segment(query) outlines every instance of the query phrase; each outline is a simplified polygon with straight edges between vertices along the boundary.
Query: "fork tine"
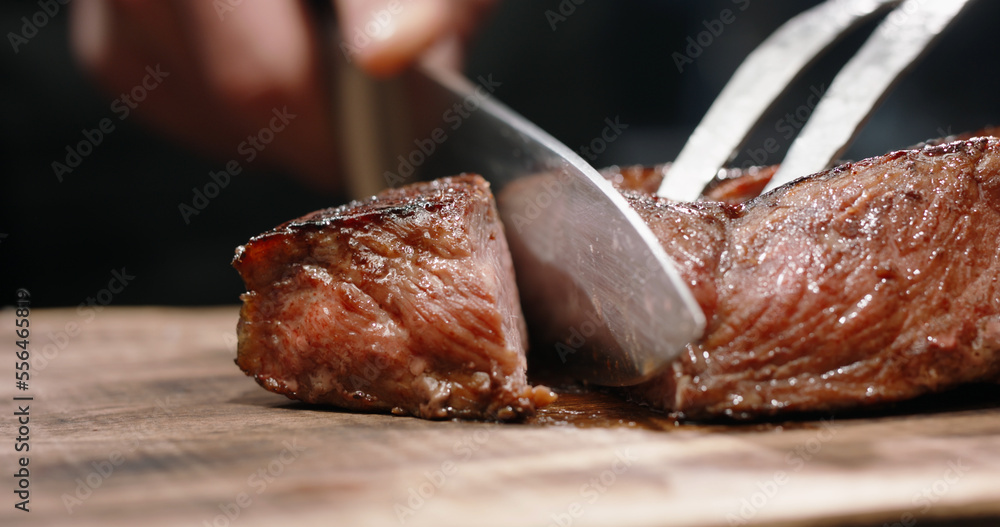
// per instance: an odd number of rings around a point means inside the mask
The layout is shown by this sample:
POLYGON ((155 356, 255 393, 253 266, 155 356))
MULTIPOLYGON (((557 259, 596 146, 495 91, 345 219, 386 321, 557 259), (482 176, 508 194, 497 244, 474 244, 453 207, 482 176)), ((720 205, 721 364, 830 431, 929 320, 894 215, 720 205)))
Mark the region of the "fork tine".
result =
POLYGON ((678 200, 694 201, 738 149, 766 111, 796 77, 803 70, 843 35, 870 17, 898 4, 902 0, 829 0, 794 17, 780 27, 749 55, 737 70, 708 111, 673 164, 658 191, 658 195, 678 200))
POLYGON ((903 73, 923 54, 970 0, 908 0, 893 11, 901 13, 899 20, 891 15, 883 21, 854 57, 839 72, 797 138, 792 144, 778 171, 767 185, 765 191, 775 188, 796 178, 824 170, 844 152, 870 115, 903 73))

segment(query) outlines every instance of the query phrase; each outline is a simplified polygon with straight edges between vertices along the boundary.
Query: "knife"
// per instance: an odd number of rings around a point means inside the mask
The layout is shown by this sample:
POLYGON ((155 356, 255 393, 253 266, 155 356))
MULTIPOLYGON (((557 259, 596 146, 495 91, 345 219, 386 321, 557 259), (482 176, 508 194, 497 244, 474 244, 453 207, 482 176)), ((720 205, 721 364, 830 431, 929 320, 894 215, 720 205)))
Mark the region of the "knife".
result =
POLYGON ((498 101, 491 93, 504 81, 486 74, 473 83, 458 73, 424 64, 390 82, 375 82, 356 69, 342 63, 338 77, 340 109, 348 167, 361 195, 371 194, 381 187, 466 172, 480 173, 491 183, 511 249, 520 292, 533 345, 531 354, 548 354, 559 372, 594 384, 622 386, 645 381, 675 359, 688 342, 702 336, 706 317, 650 229, 611 184, 576 153, 498 101))

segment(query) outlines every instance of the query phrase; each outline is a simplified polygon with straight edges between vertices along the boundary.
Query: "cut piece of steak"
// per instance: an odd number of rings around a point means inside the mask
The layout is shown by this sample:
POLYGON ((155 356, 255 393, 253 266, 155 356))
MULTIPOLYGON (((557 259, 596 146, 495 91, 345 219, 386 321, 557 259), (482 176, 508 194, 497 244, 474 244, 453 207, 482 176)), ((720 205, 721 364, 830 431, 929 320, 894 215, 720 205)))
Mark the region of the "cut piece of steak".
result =
POLYGON ((638 399, 689 418, 767 416, 790 411, 823 411, 901 400, 961 384, 1000 379, 1000 139, 977 138, 917 150, 903 151, 844 165, 791 183, 741 205, 707 201, 680 203, 655 197, 648 192, 622 190, 627 199, 651 227, 691 288, 709 321, 705 334, 661 375, 629 391, 638 399))
POLYGON ((281 225, 238 248, 233 264, 246 284, 238 330, 238 366, 268 390, 310 403, 323 403, 351 409, 408 414, 426 418, 473 418, 509 420, 525 417, 554 398, 549 389, 529 386, 526 380, 525 329, 506 240, 488 184, 480 176, 466 175, 386 191, 369 200, 315 212, 281 225))

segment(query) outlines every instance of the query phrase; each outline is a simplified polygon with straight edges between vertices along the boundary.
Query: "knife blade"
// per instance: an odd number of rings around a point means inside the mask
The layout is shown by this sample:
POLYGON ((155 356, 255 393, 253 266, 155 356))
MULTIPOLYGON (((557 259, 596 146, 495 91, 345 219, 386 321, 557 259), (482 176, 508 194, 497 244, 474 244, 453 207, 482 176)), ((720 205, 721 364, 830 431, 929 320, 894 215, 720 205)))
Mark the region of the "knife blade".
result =
MULTIPOLYGON (((531 353, 552 353, 560 371, 590 383, 620 386, 641 383, 675 359, 687 343, 703 334, 706 318, 654 235, 611 184, 572 150, 495 99, 490 92, 500 81, 485 75, 477 85, 455 72, 422 64, 390 84, 353 90, 357 97, 341 97, 353 115, 369 115, 369 122, 348 124, 347 131, 358 130, 368 138, 379 139, 372 127, 392 130, 398 138, 401 126, 408 128, 407 140, 394 146, 360 147, 357 140, 348 155, 370 157, 381 152, 383 168, 375 171, 391 184, 470 171, 482 174, 492 185, 512 252, 519 289, 533 343, 541 343, 543 349, 533 348, 531 353), (373 106, 366 113, 357 110, 363 99, 373 106), (378 101, 380 93, 396 101, 378 101), (408 102, 399 104, 400 95, 408 102)), ((354 162, 355 167, 367 166, 369 180, 377 162, 354 162)), ((358 83, 356 71, 350 74, 352 83, 358 83)))

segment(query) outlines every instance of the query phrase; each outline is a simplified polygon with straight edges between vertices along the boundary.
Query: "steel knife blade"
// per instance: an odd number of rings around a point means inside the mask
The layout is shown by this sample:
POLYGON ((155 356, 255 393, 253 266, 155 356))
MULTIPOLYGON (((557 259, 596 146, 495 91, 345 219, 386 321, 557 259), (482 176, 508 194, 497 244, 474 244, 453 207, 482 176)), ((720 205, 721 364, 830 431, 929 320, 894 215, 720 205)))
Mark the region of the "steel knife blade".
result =
POLYGON ((401 183, 417 178, 433 178, 464 172, 481 173, 492 185, 512 252, 519 289, 534 347, 530 353, 552 353, 561 371, 588 382, 605 385, 631 385, 647 379, 675 359, 686 344, 702 335, 706 318, 652 232, 608 181, 572 150, 495 99, 491 93, 501 81, 490 76, 479 77, 476 84, 455 72, 422 64, 395 81, 394 85, 366 86, 356 70, 346 82, 355 84, 354 97, 342 96, 342 110, 368 119, 347 125, 347 134, 356 132, 375 140, 404 137, 393 146, 373 147, 355 139, 349 153, 357 158, 379 154, 383 161, 356 161, 353 166, 366 167, 364 177, 385 176, 378 182, 401 183), (367 112, 358 109, 365 101, 372 106, 367 112))

